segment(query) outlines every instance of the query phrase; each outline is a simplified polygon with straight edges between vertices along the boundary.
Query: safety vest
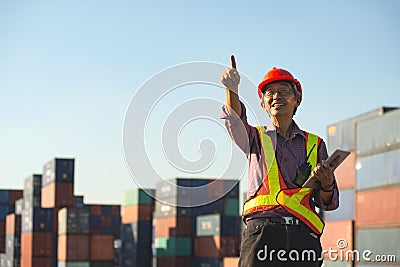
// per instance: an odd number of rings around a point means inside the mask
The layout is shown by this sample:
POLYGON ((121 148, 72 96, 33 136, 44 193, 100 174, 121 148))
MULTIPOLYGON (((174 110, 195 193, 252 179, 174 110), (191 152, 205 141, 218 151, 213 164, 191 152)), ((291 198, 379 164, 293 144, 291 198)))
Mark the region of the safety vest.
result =
MULTIPOLYGON (((278 206, 282 207, 292 215, 299 219, 317 234, 321 234, 324 227, 324 222, 310 205, 313 188, 288 188, 281 174, 276 160, 274 146, 271 137, 266 134, 262 125, 255 128, 257 128, 265 161, 263 163, 264 180, 262 184, 257 191, 255 195, 245 201, 243 211, 243 217, 259 211, 266 211, 277 207, 278 206)), ((305 132, 306 136, 306 146, 307 156, 311 150, 309 161, 313 170, 318 162, 317 155, 318 147, 321 140, 318 136, 311 133, 305 132), (314 149, 311 148, 315 145, 314 149)))

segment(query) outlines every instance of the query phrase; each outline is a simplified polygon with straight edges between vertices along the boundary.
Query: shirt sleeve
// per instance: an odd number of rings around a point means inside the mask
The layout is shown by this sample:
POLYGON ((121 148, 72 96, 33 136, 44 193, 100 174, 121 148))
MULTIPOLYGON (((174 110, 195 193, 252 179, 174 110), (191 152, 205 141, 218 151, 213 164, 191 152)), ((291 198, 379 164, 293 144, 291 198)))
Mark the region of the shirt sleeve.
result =
POLYGON ((249 155, 251 151, 251 147, 253 147, 257 137, 258 137, 257 129, 254 127, 249 125, 247 121, 246 109, 244 104, 240 101, 241 107, 241 114, 240 118, 235 118, 228 113, 228 109, 226 105, 223 106, 220 118, 225 120, 225 124, 229 134, 234 143, 247 155, 249 155))
MULTIPOLYGON (((320 191, 317 192, 314 199, 315 205, 321 209, 326 211, 333 210, 337 209, 339 205, 339 192, 337 186, 336 180, 334 175, 333 174, 334 182, 333 194, 331 200, 331 201, 328 205, 324 204, 321 197, 319 193, 320 191)), ((318 162, 322 162, 320 161, 325 160, 329 157, 328 156, 326 145, 324 141, 322 140, 318 149, 318 162)))

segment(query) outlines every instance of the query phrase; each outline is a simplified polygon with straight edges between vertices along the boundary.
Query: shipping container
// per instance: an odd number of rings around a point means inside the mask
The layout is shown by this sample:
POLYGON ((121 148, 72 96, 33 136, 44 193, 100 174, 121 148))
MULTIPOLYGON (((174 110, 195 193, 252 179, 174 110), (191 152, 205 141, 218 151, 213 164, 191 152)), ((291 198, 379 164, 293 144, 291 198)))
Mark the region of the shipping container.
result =
MULTIPOLYGON (((192 266, 195 267, 221 267, 222 261, 220 258, 202 258, 194 257, 192 261, 192 266)), ((234 266, 237 267, 237 266, 238 265, 234 266)))
POLYGON ((126 224, 122 224, 122 232, 121 236, 123 244, 124 245, 129 242, 132 243, 139 242, 139 241, 144 243, 151 244, 152 242, 152 222, 144 221, 138 221, 140 222, 135 222, 126 224))
POLYGON ((343 189, 355 188, 356 180, 356 173, 355 169, 356 163, 356 154, 353 150, 347 158, 343 161, 341 165, 338 166, 334 172, 338 188, 342 190, 343 189))
POLYGON ((155 265, 152 267, 181 267, 192 266, 192 259, 189 257, 154 257, 155 265))
POLYGON ((21 257, 21 267, 54 267, 52 258, 48 257, 21 257))
POLYGON ((6 247, 5 251, 7 255, 13 258, 19 258, 21 254, 21 238, 20 236, 16 237, 13 235, 6 235, 6 247))
POLYGON ((335 210, 328 211, 324 211, 325 222, 326 221, 333 221, 354 220, 355 218, 355 189, 346 189, 344 190, 340 190, 339 193, 339 207, 335 210))
POLYGON ((5 235, 0 235, 0 253, 5 253, 5 243, 6 245, 5 238, 6 238, 5 235))
POLYGON ((42 195, 41 204, 43 208, 50 208, 59 207, 57 208, 66 207, 74 207, 75 203, 74 194, 74 184, 71 182, 52 182, 42 187, 42 195))
POLYGON ((361 122, 357 126, 357 148, 356 150, 359 157, 378 153, 398 148, 400 147, 400 110, 394 110, 386 113, 382 116, 361 122))
POLYGON ((240 246, 240 237, 236 236, 204 236, 200 237, 194 237, 194 250, 193 252, 195 257, 207 257, 216 258, 231 257, 235 257, 239 256, 240 246))
POLYGON ((89 248, 91 244, 88 234, 62 234, 58 236, 58 261, 89 261, 89 248))
POLYGON ((162 200, 166 199, 170 199, 177 196, 190 196, 190 192, 191 192, 190 188, 192 185, 192 180, 194 179, 180 178, 172 178, 174 179, 165 180, 157 183, 156 186, 156 198, 162 200))
POLYGON ((363 121, 380 116, 389 111, 396 109, 389 107, 380 107, 380 108, 358 115, 336 123, 328 126, 327 128, 328 136, 327 142, 329 154, 333 153, 338 148, 349 151, 355 151, 355 144, 356 134, 355 132, 357 124, 363 121))
POLYGON ((21 219, 22 227, 22 232, 51 232, 53 229, 53 224, 54 218, 53 213, 53 209, 49 209, 45 208, 36 207, 34 208, 28 209, 24 209, 21 219))
POLYGON ((90 262, 90 267, 114 267, 114 262, 112 261, 94 261, 90 262))
POLYGON ((152 220, 153 212, 153 206, 149 205, 133 205, 131 206, 124 206, 123 208, 122 223, 136 222, 139 221, 150 221, 152 220))
POLYGON ((2 266, 6 267, 7 257, 8 256, 4 253, 0 253, 0 266, 4 267, 2 266))
POLYGON ((124 199, 124 206, 139 205, 154 205, 154 201, 155 191, 154 189, 148 189, 136 188, 125 192, 124 199))
POLYGON ((356 201, 357 205, 356 214, 356 226, 361 227, 381 227, 400 226, 400 187, 391 187, 393 188, 388 188, 364 191, 360 191, 356 193, 356 201))
POLYGON ((19 257, 15 258, 11 257, 12 256, 7 255, 7 267, 18 267, 22 266, 20 264, 20 259, 19 257))
POLYGON ((111 235, 90 235, 90 261, 113 261, 114 259, 114 237, 111 235))
POLYGON ((207 190, 208 196, 212 199, 218 199, 222 197, 237 198, 239 197, 239 180, 226 180, 218 179, 210 182, 207 186, 207 190))
POLYGON ((15 214, 18 215, 22 215, 22 211, 24 208, 23 202, 24 204, 23 198, 21 198, 15 201, 15 214))
MULTIPOLYGON (((377 228, 357 229, 357 236, 356 249, 361 252, 367 251, 368 250, 372 252, 369 256, 370 259, 374 260, 376 255, 384 255, 386 256, 395 255, 397 262, 400 256, 400 228, 377 228)), ((364 260, 363 257, 360 257, 361 262, 365 262, 365 258, 364 260)))
POLYGON ((195 228, 195 219, 191 217, 172 216, 174 217, 159 217, 155 219, 155 237, 170 237, 189 236, 187 237, 193 236, 195 228))
POLYGON ((71 233, 76 234, 89 234, 89 219, 90 215, 89 210, 86 206, 85 208, 62 208, 58 213, 58 234, 69 234, 71 233))
POLYGON ((56 159, 52 159, 43 166, 43 170, 42 185, 45 186, 51 183, 56 182, 65 182, 72 183, 74 180, 74 159, 64 159, 54 158, 56 159))
POLYGON ((21 259, 25 258, 38 257, 52 257, 53 253, 53 233, 49 232, 27 232, 21 234, 21 259))
POLYGON ((239 257, 224 257, 223 260, 223 265, 221 266, 226 267, 237 267, 239 262, 239 257))
POLYGON ((86 206, 84 203, 84 196, 74 196, 75 202, 74 208, 75 207, 76 208, 82 208, 86 206))
POLYGON ((9 202, 9 190, 0 190, 0 204, 8 204, 9 202))
POLYGON ((356 169, 357 181, 357 189, 360 190, 367 189, 371 189, 377 187, 384 187, 394 185, 400 185, 400 149, 390 151, 363 157, 359 157, 357 161, 356 169))
MULTIPOLYGON (((334 260, 324 259, 324 261, 322 267, 353 267, 353 263, 349 261, 334 260)), ((359 266, 358 264, 357 266, 359 266)))
POLYGON ((4 221, 9 213, 11 212, 9 212, 9 208, 8 204, 0 204, 0 221, 4 221))
MULTIPOLYGON (((184 197, 179 197, 179 200, 173 198, 164 200, 165 202, 156 201, 155 204, 155 213, 154 215, 156 218, 161 217, 184 216, 191 216, 192 214, 192 208, 188 207, 187 206, 191 204, 191 199, 188 197, 182 198, 184 197), (171 205, 171 203, 178 203, 185 204, 183 205, 187 207, 178 206, 176 206, 180 204, 175 204, 171 205)), ((124 218, 125 214, 123 217, 124 222, 124 218)))
POLYGON ((6 232, 5 230, 6 235, 13 235, 15 236, 20 235, 21 231, 21 217, 20 215, 10 214, 6 216, 6 232))
POLYGON ((26 198, 33 199, 31 198, 36 198, 40 199, 41 194, 42 180, 42 175, 38 174, 33 174, 25 179, 24 182, 23 197, 26 198))
POLYGON ((192 239, 189 237, 156 237, 155 240, 156 255, 159 256, 191 256, 192 254, 192 245, 191 247, 192 239))
POLYGON ((8 204, 13 205, 15 205, 15 201, 23 197, 23 190, 9 190, 9 195, 8 204))
MULTIPOLYGON (((342 221, 332 221, 334 222, 326 221, 325 226, 323 233, 321 237, 321 241, 322 249, 328 251, 336 250, 345 252, 354 249, 354 221, 350 220, 346 220, 342 221)), ((324 257, 326 258, 330 255, 324 253, 324 257)))
POLYGON ((91 267, 90 264, 90 262, 78 261, 58 261, 58 263, 57 267, 91 267))
POLYGON ((242 221, 241 217, 237 216, 225 216, 218 214, 213 214, 211 215, 202 215, 196 217, 196 236, 212 236, 216 235, 233 236, 239 236, 241 233, 241 225, 242 221))

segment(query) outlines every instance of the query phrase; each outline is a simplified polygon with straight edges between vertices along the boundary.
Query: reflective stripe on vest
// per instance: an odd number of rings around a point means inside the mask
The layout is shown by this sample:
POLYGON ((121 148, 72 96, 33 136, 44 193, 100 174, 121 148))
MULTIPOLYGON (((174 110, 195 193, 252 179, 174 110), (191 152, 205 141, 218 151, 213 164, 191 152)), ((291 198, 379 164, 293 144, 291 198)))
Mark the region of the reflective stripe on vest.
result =
MULTIPOLYGON (((264 131, 264 127, 258 126, 257 128, 259 135, 264 156, 264 171, 267 170, 262 184, 253 198, 248 199, 244 204, 243 211, 243 216, 259 211, 265 211, 280 206, 296 217, 301 220, 315 232, 320 235, 324 227, 324 223, 315 211, 310 205, 310 199, 314 189, 307 188, 297 188, 289 189, 282 178, 275 156, 275 152, 273 142, 269 136, 264 131)), ((318 162, 317 156, 318 146, 321 139, 316 135, 306 132, 306 150, 308 155, 315 144, 315 146, 311 153, 308 161, 309 161, 313 170, 318 162)))

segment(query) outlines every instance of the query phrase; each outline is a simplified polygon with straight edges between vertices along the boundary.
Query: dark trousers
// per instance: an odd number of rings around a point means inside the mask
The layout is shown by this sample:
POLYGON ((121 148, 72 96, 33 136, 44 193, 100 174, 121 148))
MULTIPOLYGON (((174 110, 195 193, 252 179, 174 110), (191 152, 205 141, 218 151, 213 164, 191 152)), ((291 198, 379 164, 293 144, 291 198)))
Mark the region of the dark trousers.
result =
POLYGON ((247 226, 242 235, 242 241, 240 254, 239 267, 249 267, 268 266, 281 267, 285 266, 312 267, 318 267, 322 265, 321 254, 322 250, 319 236, 315 235, 306 225, 288 225, 270 222, 264 219, 253 219, 248 222, 247 226))

